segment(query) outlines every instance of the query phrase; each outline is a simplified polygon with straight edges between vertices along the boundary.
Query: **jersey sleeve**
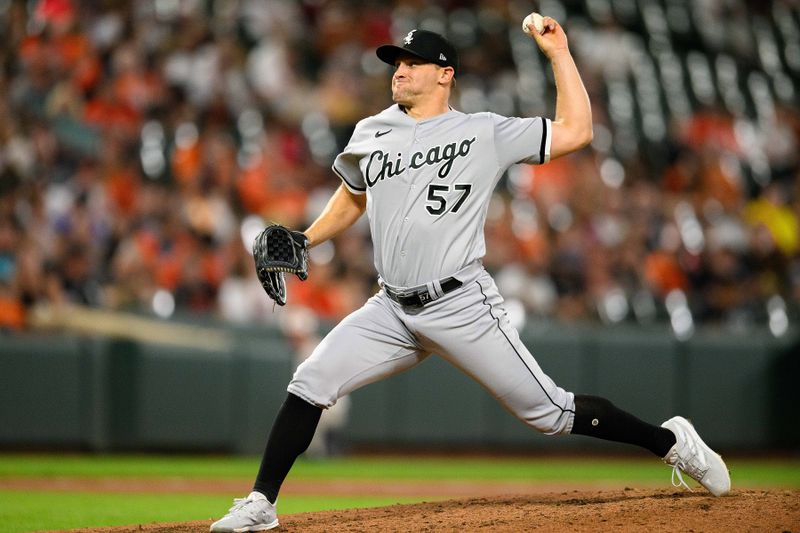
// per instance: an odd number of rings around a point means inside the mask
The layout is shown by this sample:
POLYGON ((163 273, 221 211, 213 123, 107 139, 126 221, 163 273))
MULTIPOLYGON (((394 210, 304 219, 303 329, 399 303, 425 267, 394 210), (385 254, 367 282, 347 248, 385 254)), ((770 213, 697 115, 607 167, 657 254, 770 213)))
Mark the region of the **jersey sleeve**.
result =
POLYGON ((338 155, 335 160, 332 167, 333 171, 337 174, 349 191, 355 194, 366 194, 366 185, 358 163, 358 158, 353 154, 346 151, 338 155))
POLYGON ((549 162, 552 131, 551 120, 543 117, 523 118, 501 116, 493 113, 489 113, 494 129, 494 143, 499 162, 503 166, 508 166, 519 163, 536 164, 542 164, 549 162))
POLYGON ((357 152, 354 146, 359 140, 361 129, 357 126, 345 150, 336 157, 332 166, 332 170, 336 173, 350 192, 356 194, 365 194, 367 189, 365 180, 360 167, 359 162, 361 157, 357 152))

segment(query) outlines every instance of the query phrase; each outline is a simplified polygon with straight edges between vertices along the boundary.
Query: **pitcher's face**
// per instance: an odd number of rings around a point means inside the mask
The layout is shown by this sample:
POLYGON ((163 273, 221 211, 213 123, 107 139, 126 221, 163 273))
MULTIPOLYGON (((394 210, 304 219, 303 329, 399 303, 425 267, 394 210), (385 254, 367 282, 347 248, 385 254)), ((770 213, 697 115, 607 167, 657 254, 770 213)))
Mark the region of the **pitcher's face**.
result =
POLYGON ((396 103, 407 106, 412 106, 428 95, 432 94, 439 84, 443 68, 437 65, 412 56, 405 56, 398 58, 392 80, 392 93, 393 99, 396 103))

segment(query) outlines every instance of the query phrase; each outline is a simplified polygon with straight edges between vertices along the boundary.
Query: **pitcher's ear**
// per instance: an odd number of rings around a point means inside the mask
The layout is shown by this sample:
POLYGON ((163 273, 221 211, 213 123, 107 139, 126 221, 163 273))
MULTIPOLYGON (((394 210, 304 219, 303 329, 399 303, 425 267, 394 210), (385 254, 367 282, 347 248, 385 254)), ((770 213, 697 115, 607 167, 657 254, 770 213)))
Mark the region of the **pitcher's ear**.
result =
POLYGON ((455 73, 454 69, 452 67, 446 66, 447 67, 442 67, 442 73, 448 75, 450 79, 444 82, 449 85, 451 88, 455 86, 455 76, 454 78, 455 73))

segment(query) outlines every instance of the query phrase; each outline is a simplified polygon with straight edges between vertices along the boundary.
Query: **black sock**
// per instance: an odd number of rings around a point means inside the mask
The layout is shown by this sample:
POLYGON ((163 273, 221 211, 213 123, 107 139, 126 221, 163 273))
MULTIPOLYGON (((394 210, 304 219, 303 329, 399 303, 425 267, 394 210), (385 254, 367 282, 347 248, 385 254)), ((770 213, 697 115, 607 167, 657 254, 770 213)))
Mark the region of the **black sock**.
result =
POLYGON ((272 504, 276 501, 281 486, 297 457, 307 449, 313 437, 322 412, 321 408, 311 404, 290 393, 279 411, 270 433, 257 477, 252 490, 263 493, 272 504))
POLYGON ((637 445, 647 449, 658 456, 663 458, 669 451, 676 441, 675 435, 668 429, 649 424, 618 408, 605 398, 587 395, 575 395, 575 414, 572 433, 637 445))

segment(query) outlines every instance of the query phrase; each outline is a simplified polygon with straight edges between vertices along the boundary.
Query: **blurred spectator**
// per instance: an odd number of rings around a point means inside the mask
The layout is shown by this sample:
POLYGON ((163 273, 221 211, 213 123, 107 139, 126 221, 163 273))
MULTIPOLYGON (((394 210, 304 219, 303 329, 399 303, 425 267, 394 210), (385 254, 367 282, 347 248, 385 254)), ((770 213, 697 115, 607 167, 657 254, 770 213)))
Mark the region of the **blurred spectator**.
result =
MULTIPOLYGON (((26 311, 40 302, 64 302, 153 313, 156 294, 170 294, 178 313, 212 314, 237 323, 277 321, 255 278, 248 250, 255 218, 304 228, 322 208, 338 182, 328 167, 360 119, 389 105, 389 70, 374 57, 374 48, 419 26, 447 33, 461 50, 463 70, 459 77, 457 107, 468 112, 488 110, 508 115, 555 114, 550 69, 534 46, 518 29, 522 6, 501 2, 404 2, 253 0, 192 2, 39 0, 0 2, 0 260, 0 329, 24 329, 26 311)), ((502 178, 487 215, 485 266, 494 272, 505 295, 520 301, 536 319, 625 321, 666 317, 669 294, 684 293, 696 321, 733 325, 765 323, 769 299, 780 296, 796 318, 800 301, 800 137, 798 40, 800 19, 795 2, 780 0, 763 10, 751 3, 711 1, 696 5, 654 2, 647 9, 671 12, 657 28, 639 9, 621 10, 605 2, 542 2, 566 28, 594 105, 595 137, 592 147, 544 166, 515 168, 502 178), (758 19, 759 36, 740 29, 751 18, 758 19)), ((367 224, 360 224, 314 252, 308 282, 289 281, 290 305, 310 309, 319 319, 335 321, 359 306, 376 288, 367 224)))
POLYGON ((16 282, 17 272, 20 267, 17 252, 19 244, 19 232, 13 221, 7 218, 0 218, 0 329, 21 329, 25 324, 23 303, 20 297, 16 282))
POLYGON ((759 197, 750 201, 744 210, 744 218, 752 226, 766 230, 773 246, 781 253, 787 257, 796 255, 800 246, 800 223, 797 213, 793 212, 788 203, 788 199, 781 185, 777 183, 772 183, 764 189, 759 197))

